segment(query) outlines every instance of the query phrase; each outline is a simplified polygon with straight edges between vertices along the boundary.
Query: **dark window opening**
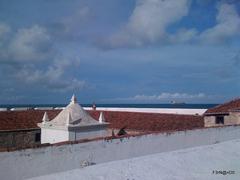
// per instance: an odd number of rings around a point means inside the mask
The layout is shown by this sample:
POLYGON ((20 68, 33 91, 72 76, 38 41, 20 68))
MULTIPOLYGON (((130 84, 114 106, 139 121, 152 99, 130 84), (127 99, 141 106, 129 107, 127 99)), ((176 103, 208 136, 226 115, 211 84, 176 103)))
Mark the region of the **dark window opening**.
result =
POLYGON ((224 124, 224 116, 217 116, 216 119, 216 124, 224 124))
POLYGON ((41 138, 41 134, 40 133, 36 133, 35 136, 35 142, 40 142, 41 138))

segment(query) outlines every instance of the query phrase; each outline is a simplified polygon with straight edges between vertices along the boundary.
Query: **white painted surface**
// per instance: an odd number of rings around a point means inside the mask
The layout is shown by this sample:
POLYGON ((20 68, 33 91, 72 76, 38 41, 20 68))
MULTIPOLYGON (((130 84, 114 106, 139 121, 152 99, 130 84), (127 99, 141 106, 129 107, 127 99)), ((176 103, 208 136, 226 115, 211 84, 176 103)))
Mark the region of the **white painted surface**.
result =
POLYGON ((28 107, 15 107, 17 108, 12 108, 9 110, 14 111, 24 111, 32 108, 28 107))
POLYGON ((215 180, 223 179, 240 180, 240 139, 217 144, 192 148, 170 152, 160 153, 141 157, 118 161, 110 162, 73 170, 40 177, 34 178, 31 180, 74 180, 78 179, 91 180, 127 180, 125 179, 134 180, 189 180, 198 179, 204 180, 208 179, 215 180), (220 171, 218 170, 234 171, 234 174, 227 174, 225 175, 212 173, 215 170, 220 171))
POLYGON ((230 127, 201 129, 197 130, 181 131, 170 134, 153 134, 141 136, 110 140, 102 140, 76 144, 72 145, 67 145, 47 147, 11 152, 4 152, 0 153, 0 169, 1 179, 7 179, 11 180, 15 179, 19 180, 32 177, 79 168, 85 160, 86 161, 98 164, 105 162, 131 158, 156 153, 165 152, 197 146, 213 144, 219 142, 240 138, 240 126, 232 126, 230 127))
POLYGON ((51 144, 64 141, 68 141, 69 139, 69 132, 66 130, 51 129, 45 128, 41 128, 41 144, 45 143, 49 143, 51 144))
MULTIPOLYGON (((180 114, 193 115, 197 114, 201 115, 208 109, 189 109, 165 108, 124 108, 116 107, 118 108, 106 107, 97 107, 97 109, 95 110, 102 111, 112 111, 135 112, 155 113, 159 113, 176 114, 180 114)), ((85 110, 92 110, 92 108, 90 107, 84 107, 85 110)))
POLYGON ((98 120, 99 120, 99 123, 101 123, 105 122, 105 118, 103 112, 101 112, 98 120))
POLYGON ((53 110, 55 108, 51 107, 35 107, 34 110, 53 110))
POLYGON ((73 141, 83 139, 100 137, 104 137, 108 135, 107 129, 106 131, 105 129, 99 130, 95 130, 89 131, 91 130, 85 131, 70 131, 64 130, 52 129, 42 128, 41 131, 41 143, 48 143, 52 144, 65 141, 73 141))
POLYGON ((45 112, 43 118, 42 117, 42 122, 43 124, 49 121, 49 118, 47 112, 45 112))
POLYGON ((53 109, 58 110, 62 110, 66 108, 64 107, 56 107, 53 109))
POLYGON ((78 140, 81 139, 87 139, 99 137, 106 137, 108 135, 108 131, 106 130, 98 130, 94 131, 84 131, 86 132, 82 131, 76 132, 77 131, 73 132, 69 132, 69 140, 72 141, 78 140))

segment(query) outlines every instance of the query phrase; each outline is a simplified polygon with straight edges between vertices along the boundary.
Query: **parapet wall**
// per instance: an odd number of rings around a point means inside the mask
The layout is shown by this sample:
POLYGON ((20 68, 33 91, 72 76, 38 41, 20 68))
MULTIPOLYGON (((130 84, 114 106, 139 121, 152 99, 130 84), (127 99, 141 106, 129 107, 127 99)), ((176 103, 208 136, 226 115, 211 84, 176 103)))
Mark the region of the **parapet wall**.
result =
POLYGON ((104 140, 100 140, 76 144, 69 144, 58 146, 51 146, 33 149, 29 149, 10 152, 0 152, 0 169, 1 179, 17 179, 19 180, 42 175, 79 168, 87 164, 96 164, 111 161, 136 157, 150 154, 163 152, 198 146, 207 145, 229 140, 240 138, 240 126, 228 126, 230 127, 214 128, 209 128, 168 133, 151 134, 133 137, 129 137, 118 139, 104 140))

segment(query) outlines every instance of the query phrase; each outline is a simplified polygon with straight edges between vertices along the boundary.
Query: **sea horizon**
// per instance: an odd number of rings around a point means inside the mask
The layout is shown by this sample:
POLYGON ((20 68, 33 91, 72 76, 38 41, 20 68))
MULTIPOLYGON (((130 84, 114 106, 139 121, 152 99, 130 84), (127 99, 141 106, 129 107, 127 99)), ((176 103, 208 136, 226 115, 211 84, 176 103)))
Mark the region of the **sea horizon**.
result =
MULTIPOLYGON (((104 107, 123 108, 173 108, 192 109, 207 109, 218 105, 219 104, 205 103, 189 103, 179 104, 161 103, 123 103, 125 104, 119 103, 98 103, 97 102, 96 107, 104 107)), ((68 105, 66 104, 2 104, 1 106, 0 104, 0 108, 5 108, 9 109, 14 108, 20 108, 27 107, 31 108, 42 107, 54 107, 52 108, 61 107, 65 107, 68 105)), ((87 103, 85 104, 81 104, 81 106, 86 107, 92 107, 92 104, 87 103)))

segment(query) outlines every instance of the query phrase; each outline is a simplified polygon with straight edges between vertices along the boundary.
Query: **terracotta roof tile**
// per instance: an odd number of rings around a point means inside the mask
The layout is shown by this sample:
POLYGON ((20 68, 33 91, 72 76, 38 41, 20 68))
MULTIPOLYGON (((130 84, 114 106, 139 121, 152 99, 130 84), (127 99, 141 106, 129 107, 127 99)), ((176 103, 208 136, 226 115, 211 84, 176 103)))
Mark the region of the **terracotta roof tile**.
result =
MULTIPOLYGON (((159 131, 180 130, 193 129, 195 128, 204 127, 204 123, 203 118, 202 116, 188 115, 166 114, 152 113, 130 112, 124 112, 104 111, 104 114, 106 121, 110 123, 109 128, 113 128, 120 129, 125 127, 126 129, 144 131, 159 131)), ((98 111, 90 111, 90 114, 96 119, 98 119, 100 112, 98 111)))
POLYGON ((232 100, 223 104, 217 106, 209 109, 205 112, 205 114, 226 113, 230 113, 228 112, 232 110, 239 109, 240 107, 240 98, 239 98, 232 100))
MULTIPOLYGON (((163 131, 184 130, 197 128, 204 127, 203 118, 202 116, 188 115, 165 114, 153 113, 126 112, 104 111, 105 120, 110 123, 109 128, 118 129, 125 127, 126 129, 144 131, 163 131)), ((47 112, 50 119, 53 119, 61 110, 28 110, 26 111, 14 111, 0 112, 0 130, 14 130, 25 129, 38 128, 37 123, 41 122, 45 111, 47 112)), ((98 119, 99 117, 100 111, 88 111, 93 118, 98 119)))
POLYGON ((37 123, 41 122, 45 111, 47 112, 50 119, 54 118, 60 111, 61 110, 26 110, 24 111, 6 111, 0 112, 0 130, 14 130, 25 129, 38 128, 37 123))

